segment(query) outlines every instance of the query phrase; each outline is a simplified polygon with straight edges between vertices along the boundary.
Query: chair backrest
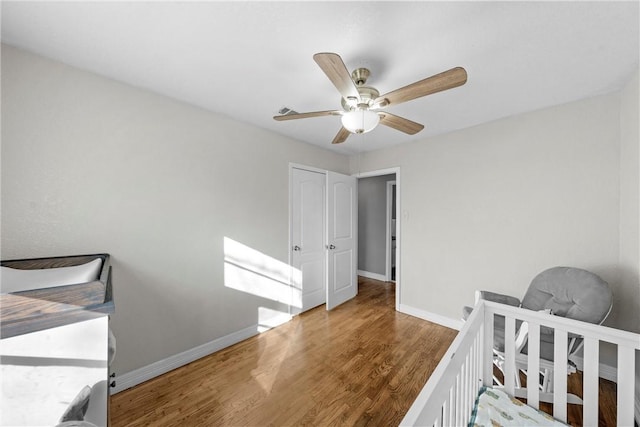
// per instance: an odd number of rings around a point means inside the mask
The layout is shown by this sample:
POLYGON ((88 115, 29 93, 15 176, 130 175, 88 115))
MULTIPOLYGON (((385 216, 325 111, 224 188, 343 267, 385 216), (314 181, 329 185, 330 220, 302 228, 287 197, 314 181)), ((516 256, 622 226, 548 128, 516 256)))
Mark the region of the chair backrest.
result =
POLYGON ((550 309, 554 315, 560 316, 597 324, 601 324, 610 312, 612 305, 612 292, 608 283, 597 275, 582 269, 570 267, 553 267, 542 272, 533 279, 522 301, 522 307, 537 311, 545 309, 550 309))

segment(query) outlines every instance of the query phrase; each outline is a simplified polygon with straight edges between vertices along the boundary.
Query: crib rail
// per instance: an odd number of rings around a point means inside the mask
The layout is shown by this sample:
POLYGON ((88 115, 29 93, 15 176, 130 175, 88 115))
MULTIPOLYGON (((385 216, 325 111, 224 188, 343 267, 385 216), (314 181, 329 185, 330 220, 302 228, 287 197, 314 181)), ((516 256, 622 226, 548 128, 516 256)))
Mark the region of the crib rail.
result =
POLYGON ((526 398, 528 405, 538 409, 540 401, 548 401, 554 404, 554 417, 566 423, 567 413, 567 404, 576 402, 567 392, 567 368, 569 334, 578 335, 584 337, 583 398, 583 425, 598 425, 598 396, 599 342, 608 342, 617 347, 618 366, 617 381, 617 425, 633 425, 635 351, 640 349, 640 335, 611 328, 481 300, 477 305, 402 421, 401 426, 429 426, 466 425, 471 417, 476 397, 481 386, 493 386, 493 351, 494 315, 505 316, 504 389, 509 395, 526 398), (554 393, 541 392, 538 385, 540 368, 547 362, 540 359, 540 348, 539 339, 541 326, 554 329, 554 354, 553 373, 554 393), (516 320, 525 322, 528 327, 528 355, 516 354, 516 320), (527 387, 520 387, 516 375, 522 367, 527 373, 527 387))
POLYGON ((400 424, 402 426, 437 426, 466 425, 470 418, 478 391, 483 385, 483 357, 486 357, 483 350, 484 344, 483 336, 485 308, 482 300, 476 306, 461 330, 454 340, 400 424))

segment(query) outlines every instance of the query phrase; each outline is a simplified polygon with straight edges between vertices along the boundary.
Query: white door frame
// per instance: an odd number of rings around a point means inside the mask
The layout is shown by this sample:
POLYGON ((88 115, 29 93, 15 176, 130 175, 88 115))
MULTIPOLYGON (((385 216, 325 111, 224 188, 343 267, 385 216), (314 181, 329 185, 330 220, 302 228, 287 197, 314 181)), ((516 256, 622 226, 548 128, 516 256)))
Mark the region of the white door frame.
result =
POLYGON ((393 193, 393 188, 396 184, 395 180, 386 182, 386 240, 385 263, 385 281, 392 281, 392 238, 393 236, 392 231, 393 193))
POLYGON ((401 231, 402 230, 401 223, 401 167, 394 167, 385 169, 357 173, 352 175, 358 178, 364 178, 391 174, 395 174, 396 188, 396 260, 395 301, 395 310, 399 312, 401 289, 401 231))

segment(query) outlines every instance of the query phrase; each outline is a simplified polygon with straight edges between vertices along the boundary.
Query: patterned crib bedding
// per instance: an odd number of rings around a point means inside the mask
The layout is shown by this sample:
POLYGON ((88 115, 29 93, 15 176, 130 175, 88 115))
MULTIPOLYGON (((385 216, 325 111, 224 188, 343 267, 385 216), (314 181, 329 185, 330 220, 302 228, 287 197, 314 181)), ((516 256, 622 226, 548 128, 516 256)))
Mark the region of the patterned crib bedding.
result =
POLYGON ((508 395, 504 391, 485 387, 481 390, 469 423, 469 427, 528 426, 566 426, 566 424, 559 422, 550 415, 542 411, 533 408, 508 395))

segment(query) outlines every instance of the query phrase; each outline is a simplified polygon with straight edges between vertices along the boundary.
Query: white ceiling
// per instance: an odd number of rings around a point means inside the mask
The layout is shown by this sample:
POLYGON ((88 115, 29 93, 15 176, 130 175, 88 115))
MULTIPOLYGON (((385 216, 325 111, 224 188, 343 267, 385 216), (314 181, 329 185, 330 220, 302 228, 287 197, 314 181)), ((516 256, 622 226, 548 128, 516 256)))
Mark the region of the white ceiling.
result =
POLYGON ((460 129, 516 114, 619 90, 638 68, 639 46, 639 2, 177 2, 2 2, 2 42, 174 98, 309 143, 347 153, 378 149, 460 129), (381 125, 364 136, 352 136, 343 144, 332 147, 330 143, 340 127, 339 118, 333 116, 281 122, 271 119, 283 105, 300 112, 339 109, 340 95, 311 57, 318 52, 335 52, 341 55, 349 71, 364 66, 372 71, 368 83, 384 93, 456 66, 465 67, 469 77, 466 85, 388 108, 390 112, 424 124, 426 129, 412 137, 381 125))

